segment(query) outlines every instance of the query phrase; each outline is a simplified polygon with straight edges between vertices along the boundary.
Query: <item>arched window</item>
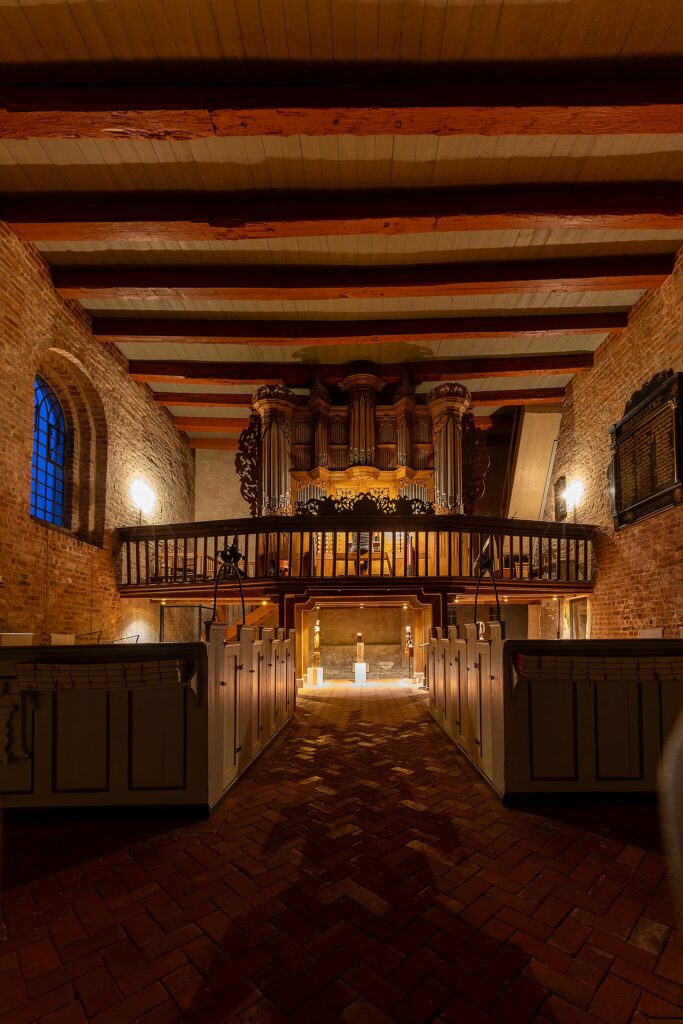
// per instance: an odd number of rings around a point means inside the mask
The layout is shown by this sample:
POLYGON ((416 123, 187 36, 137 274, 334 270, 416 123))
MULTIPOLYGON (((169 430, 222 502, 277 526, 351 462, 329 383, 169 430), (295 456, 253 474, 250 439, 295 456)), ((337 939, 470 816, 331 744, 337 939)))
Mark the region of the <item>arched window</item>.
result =
POLYGON ((30 512, 37 519, 63 527, 67 526, 66 503, 66 478, 67 442, 65 417, 56 395, 43 378, 36 376, 34 383, 34 428, 30 512))

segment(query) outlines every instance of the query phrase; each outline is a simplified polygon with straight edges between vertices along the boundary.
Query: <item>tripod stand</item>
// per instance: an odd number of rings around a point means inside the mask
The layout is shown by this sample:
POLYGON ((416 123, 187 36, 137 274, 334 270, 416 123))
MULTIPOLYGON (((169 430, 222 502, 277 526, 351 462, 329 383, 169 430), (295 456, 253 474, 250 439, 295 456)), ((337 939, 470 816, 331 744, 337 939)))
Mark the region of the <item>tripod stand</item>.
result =
POLYGON ((230 575, 234 576, 239 584, 242 614, 242 626, 246 625, 246 612, 242 578, 245 574, 244 570, 240 568, 239 562, 244 561, 244 556, 237 547, 237 534, 231 544, 226 548, 217 553, 221 563, 215 572, 212 612, 211 619, 207 621, 206 626, 207 640, 209 635, 211 626, 216 622, 217 614, 217 602, 218 588, 221 577, 226 578, 230 575))
POLYGON ((499 600, 495 578, 493 571, 493 556, 488 552, 482 551, 479 561, 479 572, 475 594, 474 615, 475 626, 477 624, 478 598, 481 583, 485 576, 489 576, 492 584, 496 602, 497 621, 501 623, 499 600))

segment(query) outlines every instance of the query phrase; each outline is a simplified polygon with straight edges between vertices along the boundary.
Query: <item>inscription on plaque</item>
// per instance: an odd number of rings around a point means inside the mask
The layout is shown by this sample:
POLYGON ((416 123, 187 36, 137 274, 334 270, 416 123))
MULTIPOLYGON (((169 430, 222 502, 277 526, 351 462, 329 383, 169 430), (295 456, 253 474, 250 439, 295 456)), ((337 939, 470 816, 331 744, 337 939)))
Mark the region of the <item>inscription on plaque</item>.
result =
POLYGON ((679 502, 683 499, 681 483, 681 374, 668 373, 659 375, 631 399, 626 408, 624 417, 613 427, 613 458, 610 473, 610 489, 615 527, 620 528, 679 502))

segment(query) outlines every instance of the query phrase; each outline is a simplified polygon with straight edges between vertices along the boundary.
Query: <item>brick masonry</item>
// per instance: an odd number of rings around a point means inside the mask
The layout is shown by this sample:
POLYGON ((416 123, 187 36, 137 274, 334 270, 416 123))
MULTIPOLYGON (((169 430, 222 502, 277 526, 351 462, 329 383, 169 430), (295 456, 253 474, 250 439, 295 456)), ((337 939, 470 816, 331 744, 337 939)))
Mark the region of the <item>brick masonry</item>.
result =
MULTIPOLYGON (((37 250, 21 241, 0 222, 0 344, 3 372, 0 412, 0 471, 4 491, 0 508, 0 630, 34 632, 36 642, 43 642, 51 632, 86 632, 102 629, 102 640, 118 638, 129 624, 117 593, 115 571, 116 546, 115 527, 136 522, 138 514, 131 504, 130 483, 135 476, 143 477, 158 495, 157 505, 147 522, 192 520, 194 511, 194 456, 183 436, 177 432, 168 413, 155 405, 148 388, 129 379, 125 360, 117 350, 93 339, 88 316, 77 303, 63 301, 53 290, 48 269, 37 250), (78 535, 33 521, 29 512, 33 422, 33 379, 39 369, 56 389, 58 383, 71 396, 76 424, 74 464, 78 463, 78 481, 74 496, 74 519, 79 525, 78 535), (90 497, 88 507, 77 507, 85 495, 90 497)), ((156 616, 148 605, 134 609, 137 623, 145 632, 143 639, 153 639, 156 616)))
POLYGON ((198 1024, 324 1024, 335 1020, 350 1024, 660 1024, 683 1020, 683 936, 675 930, 664 859, 657 850, 656 808, 630 806, 505 808, 429 718, 421 696, 385 685, 365 688, 339 686, 298 700, 296 718, 208 820, 171 825, 157 820, 103 821, 8 822, 5 826, 0 905, 0 1020, 5 1024, 76 1022, 161 1024, 188 1021, 198 1024))
MULTIPOLYGON (((568 388, 563 407, 553 481, 564 474, 568 483, 579 479, 586 488, 576 518, 600 527, 595 547, 598 563, 596 583, 591 605, 591 637, 635 637, 641 627, 663 627, 665 637, 676 637, 683 622, 683 507, 672 508, 615 533, 613 528, 607 492, 607 471, 611 456, 610 427, 622 417, 628 399, 658 372, 668 370, 683 371, 683 258, 679 258, 675 271, 660 289, 646 293, 634 308, 624 333, 610 335, 596 352, 593 370, 576 376, 568 388)), ((552 486, 545 516, 553 518, 552 486)), ((551 620, 557 615, 550 610, 551 620)))
POLYGON ((240 481, 235 468, 235 453, 223 451, 203 450, 196 451, 196 484, 195 521, 207 521, 215 519, 236 518, 249 518, 251 514, 249 506, 240 495, 240 481))

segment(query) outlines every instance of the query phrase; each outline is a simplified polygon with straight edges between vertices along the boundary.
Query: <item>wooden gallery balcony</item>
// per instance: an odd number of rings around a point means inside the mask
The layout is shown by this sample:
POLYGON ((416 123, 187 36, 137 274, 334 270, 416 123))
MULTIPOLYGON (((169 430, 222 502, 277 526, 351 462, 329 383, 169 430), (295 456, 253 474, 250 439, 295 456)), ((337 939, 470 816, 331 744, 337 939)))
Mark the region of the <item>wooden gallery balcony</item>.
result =
MULTIPOLYGON (((212 596, 217 572, 222 562, 219 553, 235 542, 243 558, 240 562, 242 587, 248 599, 307 593, 311 596, 340 593, 391 594, 473 594, 482 570, 489 567, 500 593, 531 600, 552 594, 585 594, 593 588, 592 526, 453 515, 390 515, 377 512, 365 515, 355 511, 351 514, 277 516, 120 529, 119 534, 122 543, 120 587, 122 596, 194 599, 205 601, 212 596)), ((217 589, 220 601, 240 599, 236 577, 223 572, 217 589)), ((484 593, 491 590, 489 574, 482 583, 484 593)))

